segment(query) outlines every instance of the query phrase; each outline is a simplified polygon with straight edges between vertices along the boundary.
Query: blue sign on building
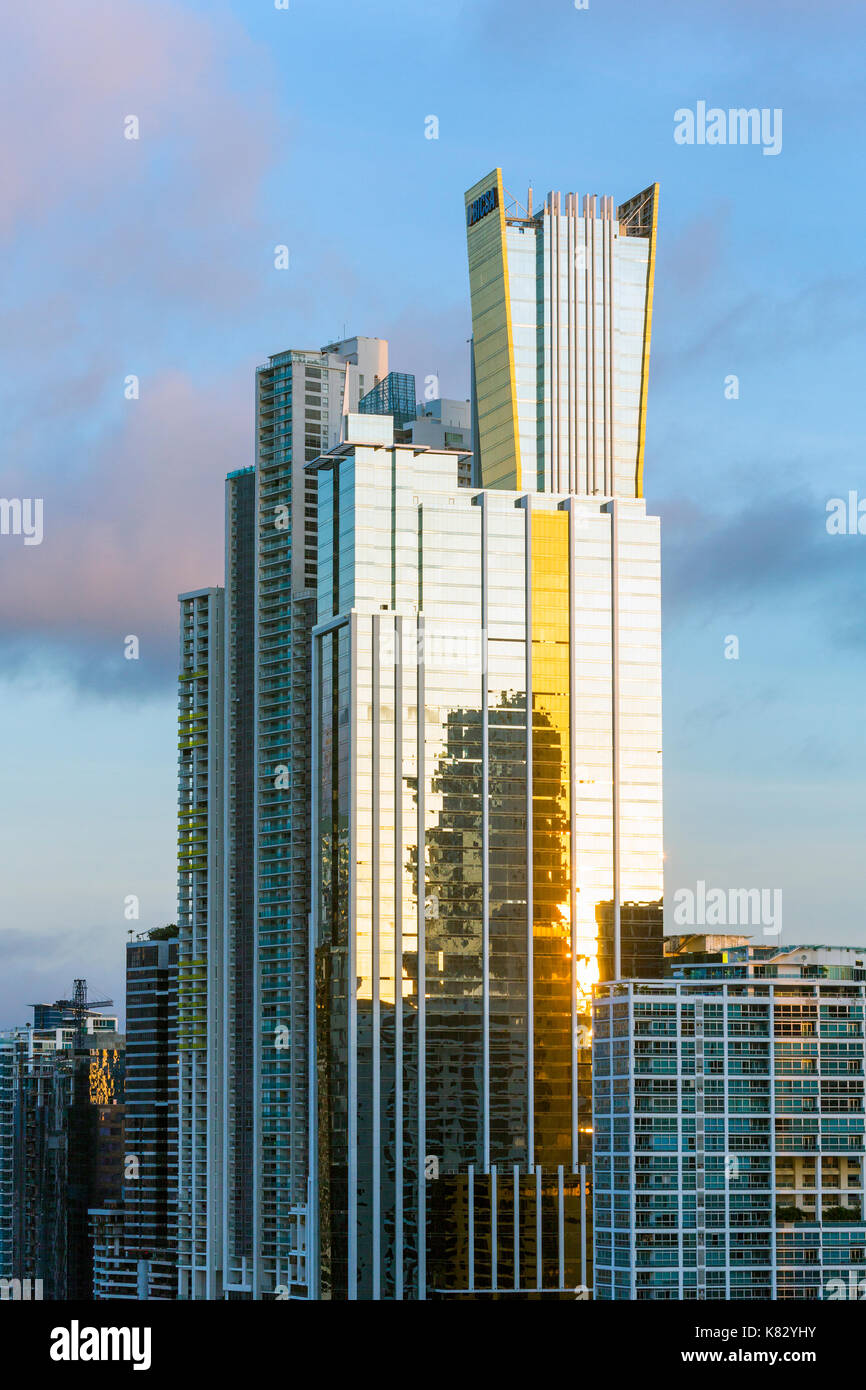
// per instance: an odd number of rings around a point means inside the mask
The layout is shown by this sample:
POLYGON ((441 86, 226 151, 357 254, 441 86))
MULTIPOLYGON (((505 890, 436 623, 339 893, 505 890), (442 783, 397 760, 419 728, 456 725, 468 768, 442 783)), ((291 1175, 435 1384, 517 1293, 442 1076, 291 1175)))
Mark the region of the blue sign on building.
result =
POLYGON ((498 188, 494 185, 470 203, 467 208, 467 224, 470 228, 498 206, 498 188))

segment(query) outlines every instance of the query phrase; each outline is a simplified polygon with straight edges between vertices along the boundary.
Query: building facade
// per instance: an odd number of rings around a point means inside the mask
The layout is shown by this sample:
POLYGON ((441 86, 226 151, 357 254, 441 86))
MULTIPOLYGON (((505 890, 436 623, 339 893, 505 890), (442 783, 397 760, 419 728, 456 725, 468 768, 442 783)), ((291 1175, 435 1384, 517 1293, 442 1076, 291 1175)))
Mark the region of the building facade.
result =
POLYGON ((613 200, 551 194, 536 215, 507 198, 498 169, 465 195, 473 328, 472 418, 475 459, 468 473, 457 452, 407 439, 391 417, 349 413, 342 441, 315 464, 319 491, 318 605, 313 640, 313 914, 315 961, 312 1168, 318 1175, 315 1266, 318 1296, 335 1298, 574 1297, 592 1263, 586 1208, 590 1146, 590 990, 628 966, 660 974, 662 881, 659 533, 643 502, 642 470, 657 198, 656 187, 614 209, 613 200))
POLYGON ((606 1300, 723 1299, 773 1300, 854 1297, 866 1271, 866 1224, 864 1220, 864 1009, 866 985, 843 977, 815 978, 813 962, 804 964, 802 975, 765 976, 761 970, 725 981, 691 972, 678 981, 624 981, 597 986, 593 1014, 595 1297, 606 1300))
POLYGON ((161 928, 127 944, 126 952, 127 1033, 126 1038, 125 1117, 122 1187, 116 1199, 93 1205, 89 1212, 94 1249, 94 1297, 100 1299, 125 1298, 167 1300, 177 1297, 177 1228, 178 1162, 177 945, 176 928, 161 928))
POLYGON ((643 496, 643 468, 658 199, 657 183, 616 207, 613 197, 550 192, 539 210, 533 211, 531 190, 523 207, 504 189, 501 169, 494 169, 465 193, 473 333, 473 374, 478 481, 489 487, 628 497, 643 496))
POLYGON ((15 1089, 18 1044, 15 1029, 0 1034, 0 1279, 13 1277, 13 1223, 15 1132, 15 1089))
POLYGON ((660 970, 662 893, 658 524, 640 500, 460 487, 457 452, 423 452, 394 442, 392 419, 361 415, 347 418, 347 439, 319 461, 319 591, 313 653, 315 724, 313 903, 316 961, 315 1169, 318 1174, 319 1293, 333 1298, 572 1296, 586 1274, 585 1174, 590 1152, 588 999, 604 942, 618 964, 624 918, 650 921, 660 970))
POLYGON ((413 377, 388 371, 386 343, 362 337, 275 355, 257 371, 256 464, 228 477, 226 587, 182 596, 181 708, 179 1289, 181 1297, 286 1298, 569 1297, 586 1279, 591 1256, 586 1217, 590 1133, 589 991, 600 973, 661 969, 661 788, 658 524, 642 502, 642 464, 656 207, 655 188, 623 205, 552 195, 535 217, 508 208, 499 171, 466 198, 474 340, 472 402, 416 403, 413 377))
POLYGON ((339 440, 344 413, 388 374, 387 344, 379 339, 356 338, 328 344, 320 351, 289 351, 275 355, 256 372, 256 465, 230 473, 226 483, 226 585, 181 596, 179 955, 180 1150, 179 1155, 179 1296, 186 1298, 307 1298, 307 1216, 310 1199, 308 1053, 309 942, 310 634, 315 617, 317 484, 305 472, 306 463, 339 440))
POLYGON ((403 428, 414 420, 416 415, 416 383, 414 374, 391 371, 361 397, 357 407, 359 413, 392 416, 395 422, 395 428, 403 428))
POLYGON ((178 748, 178 1006, 177 1025, 179 1114, 177 1240, 178 1296, 216 1298, 219 1292, 215 1252, 221 1231, 220 1201, 223 1157, 221 1100, 223 1081, 219 974, 223 935, 222 866, 224 862, 223 819, 222 743, 224 707, 224 590, 212 587, 180 596, 181 618, 178 748))
POLYGON ((464 451, 458 466, 458 481, 465 486, 473 485, 473 449, 471 415, 471 402, 435 397, 416 403, 415 375, 392 372, 359 401, 358 413, 392 416, 394 423, 394 442, 417 445, 418 449, 449 450, 455 449, 464 451))
POLYGON ((670 936, 665 938, 665 974, 677 979, 699 978, 719 981, 745 979, 783 980, 787 979, 842 980, 866 982, 866 947, 833 947, 814 944, 754 944, 747 935, 692 934, 687 936, 670 936))
POLYGON ((117 1033, 115 1018, 92 1013, 64 1023, 64 1007, 71 1001, 58 1001, 58 1006, 33 1006, 47 1026, 9 1029, 0 1040, 0 1107, 5 1133, 0 1136, 0 1229, 4 1234, 5 1265, 0 1276, 32 1290, 30 1295, 47 1299, 90 1300, 93 1296, 93 1246, 89 1224, 89 1208, 106 1204, 118 1205, 121 1191, 125 1109, 124 1101, 125 1039, 117 1033))

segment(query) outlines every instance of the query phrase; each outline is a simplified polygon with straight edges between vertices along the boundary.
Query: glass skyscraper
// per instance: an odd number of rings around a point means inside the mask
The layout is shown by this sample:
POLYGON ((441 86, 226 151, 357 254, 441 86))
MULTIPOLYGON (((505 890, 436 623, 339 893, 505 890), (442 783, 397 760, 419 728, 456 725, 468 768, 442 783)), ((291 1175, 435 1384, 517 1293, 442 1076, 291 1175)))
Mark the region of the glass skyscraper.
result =
MULTIPOLYGON (((571 1295, 586 1275, 586 1225, 580 1222, 590 1141, 588 1001, 605 923, 616 941, 637 905, 652 915, 662 896, 658 529, 640 501, 460 488, 456 454, 415 451, 389 442, 390 420, 358 416, 347 441, 319 463, 319 597, 313 656, 316 987, 318 1183, 321 1293, 339 1298, 571 1295)), ((659 956, 661 918, 654 917, 659 956)))
POLYGON ((125 1038, 116 1032, 117 1018, 88 1009, 85 992, 80 1013, 71 999, 32 1007, 45 1026, 8 1029, 0 1037, 0 1230, 1 1280, 0 1297, 88 1300, 94 1296, 94 1251, 89 1226, 96 1212, 119 1208, 124 1164, 124 1118, 125 1038))
POLYGON ((620 206, 553 194, 535 216, 510 208, 497 170, 465 195, 473 321, 473 408, 478 488, 462 486, 458 453, 396 443, 392 418, 349 415, 345 438, 313 465, 320 481, 318 603, 313 639, 313 914, 315 961, 314 1171, 317 1178, 317 1293, 332 1298, 574 1297, 591 1263, 587 1198, 590 1149, 590 992, 600 973, 619 974, 624 951, 653 973, 660 969, 662 888, 659 532, 642 499, 642 457, 656 206, 656 188, 620 206))
POLYGON ((658 199, 657 183, 615 207, 613 197, 550 192, 539 210, 533 212, 531 191, 525 207, 505 192, 501 169, 494 169, 465 194, 472 313, 478 476, 484 486, 623 497, 643 496, 643 468, 658 199))
POLYGON ((659 530, 642 497, 642 465, 657 190, 623 204, 551 194, 537 215, 509 204, 498 170, 466 196, 473 325, 473 462, 467 456, 468 421, 447 429, 454 412, 418 417, 408 374, 388 374, 386 344, 368 338, 275 355, 257 373, 256 464, 228 478, 226 585, 182 597, 179 1051, 181 1060, 180 1293, 182 1297, 324 1298, 573 1297, 590 1270, 590 988, 627 964, 660 973, 662 898, 659 530))

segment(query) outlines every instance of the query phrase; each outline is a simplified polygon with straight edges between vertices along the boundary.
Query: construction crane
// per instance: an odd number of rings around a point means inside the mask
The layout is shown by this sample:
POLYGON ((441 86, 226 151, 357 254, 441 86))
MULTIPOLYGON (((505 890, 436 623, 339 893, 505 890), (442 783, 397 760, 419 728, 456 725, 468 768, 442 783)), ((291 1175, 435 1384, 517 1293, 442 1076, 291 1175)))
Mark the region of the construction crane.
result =
POLYGON ((87 1015, 97 1008, 113 1006, 113 999, 95 1000, 88 1000, 86 979, 75 979, 73 983, 73 1000, 57 1001, 63 1005, 71 1007, 75 1026, 75 1051, 82 1047, 86 1026, 87 1015))
POLYGON ((88 1014, 97 1008, 113 1006, 113 1000, 109 999, 101 1000, 88 1000, 86 979, 75 979, 73 985, 73 999, 72 1003, 75 1026, 75 1043, 76 1049, 80 1047, 83 1041, 88 1014))

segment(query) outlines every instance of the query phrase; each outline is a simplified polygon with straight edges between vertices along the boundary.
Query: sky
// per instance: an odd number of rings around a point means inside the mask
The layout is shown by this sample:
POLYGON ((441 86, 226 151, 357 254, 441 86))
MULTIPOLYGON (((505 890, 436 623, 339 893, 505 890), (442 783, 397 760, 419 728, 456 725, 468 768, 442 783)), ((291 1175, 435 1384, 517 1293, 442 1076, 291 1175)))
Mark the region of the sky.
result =
POLYGON ((253 370, 272 353, 356 334, 389 338, 392 368, 438 377, 442 395, 467 396, 469 315, 462 192, 497 164, 509 191, 610 193, 618 203, 657 180, 661 188, 645 472, 648 509, 662 516, 666 898, 689 886, 781 889, 784 940, 863 944, 866 735, 863 720, 866 536, 827 533, 827 502, 866 490, 863 411, 864 241, 862 54, 866 23, 860 3, 638 0, 387 0, 189 0, 53 0, 53 4, 7 7, 0 23, 0 221, 5 313, 0 345, 0 497, 43 500, 42 544, 0 534, 0 1027, 27 1022, 30 1002, 69 994, 74 976, 122 1004, 126 937, 175 918, 177 593, 223 580, 223 475, 253 462, 253 370), (676 142, 677 112, 697 106, 781 110, 781 147, 676 142), (274 268, 277 245, 289 247, 289 269, 274 268), (138 660, 123 657, 127 637, 138 637, 138 660))

